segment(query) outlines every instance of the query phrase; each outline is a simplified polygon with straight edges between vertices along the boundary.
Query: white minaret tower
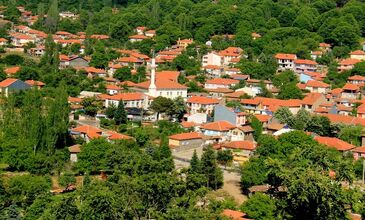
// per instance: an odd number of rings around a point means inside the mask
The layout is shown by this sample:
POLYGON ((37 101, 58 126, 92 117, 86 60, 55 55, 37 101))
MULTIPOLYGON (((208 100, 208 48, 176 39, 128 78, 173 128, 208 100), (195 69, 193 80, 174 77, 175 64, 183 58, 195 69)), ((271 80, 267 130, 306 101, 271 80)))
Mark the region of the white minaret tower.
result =
POLYGON ((151 72, 150 83, 148 91, 148 94, 153 97, 157 97, 157 90, 155 80, 156 82, 156 67, 157 67, 155 63, 155 57, 152 58, 151 68, 151 72))

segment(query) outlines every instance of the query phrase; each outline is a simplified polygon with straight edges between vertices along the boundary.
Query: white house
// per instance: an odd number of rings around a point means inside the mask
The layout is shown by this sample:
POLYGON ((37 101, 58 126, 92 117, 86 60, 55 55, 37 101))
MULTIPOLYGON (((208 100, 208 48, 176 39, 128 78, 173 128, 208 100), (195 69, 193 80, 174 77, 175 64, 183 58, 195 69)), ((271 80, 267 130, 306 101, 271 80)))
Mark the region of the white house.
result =
POLYGON ((279 53, 275 55, 275 57, 277 61, 279 68, 278 66, 278 71, 293 70, 294 70, 294 62, 297 58, 298 57, 294 54, 287 54, 279 53))
POLYGON ((107 108, 110 106, 115 105, 113 106, 118 106, 120 101, 123 101, 126 108, 142 108, 147 109, 149 104, 149 101, 148 96, 142 93, 138 93, 134 92, 135 93, 122 93, 111 96, 105 96, 105 107, 107 108))
POLYGON ((187 99, 187 104, 189 107, 190 113, 192 114, 199 113, 203 113, 210 114, 214 111, 214 107, 218 104, 219 104, 219 100, 218 99, 205 97, 199 96, 193 96, 187 99))

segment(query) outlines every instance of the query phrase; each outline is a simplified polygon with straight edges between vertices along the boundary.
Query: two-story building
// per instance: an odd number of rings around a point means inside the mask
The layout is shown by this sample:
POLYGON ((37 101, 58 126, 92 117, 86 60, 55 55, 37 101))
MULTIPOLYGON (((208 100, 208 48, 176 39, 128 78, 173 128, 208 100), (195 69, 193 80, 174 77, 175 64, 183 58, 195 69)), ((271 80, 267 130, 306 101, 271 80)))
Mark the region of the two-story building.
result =
POLYGON ((187 99, 187 106, 188 104, 190 114, 201 113, 205 113, 209 115, 213 113, 214 109, 214 108, 218 103, 219 105, 219 101, 218 99, 200 96, 193 96, 187 99))
POLYGON ((294 54, 289 54, 279 53, 275 55, 276 61, 277 59, 278 66, 278 70, 279 72, 287 70, 294 70, 295 64, 294 62, 297 58, 298 57, 294 54))
POLYGON ((330 85, 326 83, 319 81, 313 80, 309 80, 305 85, 305 89, 310 91, 312 93, 318 93, 327 94, 330 90, 330 85))
POLYGON ((182 133, 169 136, 169 146, 172 148, 183 148, 184 150, 188 149, 197 148, 203 146, 204 142, 202 134, 197 132, 189 132, 187 133, 182 133))
POLYGON ((215 79, 207 80, 205 83, 204 88, 207 89, 216 89, 223 88, 228 89, 232 86, 234 86, 239 83, 239 80, 232 79, 226 78, 213 78, 215 79))
POLYGON ((298 74, 302 73, 303 72, 315 72, 317 71, 317 67, 318 63, 314 61, 310 60, 302 59, 296 59, 298 60, 294 60, 294 71, 298 74))
POLYGON ((105 107, 107 108, 111 106, 118 106, 120 101, 123 101, 126 108, 140 108, 147 109, 149 105, 149 101, 148 96, 142 93, 139 93, 135 92, 133 93, 122 93, 110 96, 106 95, 105 97, 104 95, 105 101, 105 107))

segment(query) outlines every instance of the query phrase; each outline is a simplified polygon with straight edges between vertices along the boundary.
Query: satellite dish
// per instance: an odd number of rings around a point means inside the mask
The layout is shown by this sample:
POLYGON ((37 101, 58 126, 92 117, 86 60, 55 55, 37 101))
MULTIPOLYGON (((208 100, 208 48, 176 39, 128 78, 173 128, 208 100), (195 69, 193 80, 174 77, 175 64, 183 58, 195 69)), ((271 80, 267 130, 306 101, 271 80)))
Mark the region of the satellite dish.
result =
POLYGON ((211 46, 212 45, 212 41, 207 41, 206 44, 207 46, 211 46))

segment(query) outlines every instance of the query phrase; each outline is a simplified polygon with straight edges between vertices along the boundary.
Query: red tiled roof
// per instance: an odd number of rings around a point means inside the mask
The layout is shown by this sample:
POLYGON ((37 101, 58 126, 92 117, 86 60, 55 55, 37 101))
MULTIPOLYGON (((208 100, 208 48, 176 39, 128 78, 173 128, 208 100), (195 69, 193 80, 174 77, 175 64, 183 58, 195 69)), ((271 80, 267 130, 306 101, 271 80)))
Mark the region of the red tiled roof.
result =
POLYGON ((202 67, 205 69, 219 69, 222 67, 215 65, 207 65, 202 67))
POLYGON ((218 104, 219 102, 220 101, 214 98, 210 98, 201 96, 193 96, 187 99, 187 103, 194 103, 206 105, 209 104, 218 104))
POLYGON ((302 103, 308 105, 313 105, 315 101, 316 102, 319 98, 323 97, 323 94, 317 93, 309 93, 303 98, 302 103))
POLYGON ((231 210, 229 209, 225 209, 222 214, 222 215, 227 217, 232 220, 251 220, 247 218, 245 218, 246 214, 242 212, 238 211, 231 210))
POLYGON ((107 90, 123 90, 123 89, 116 85, 111 84, 107 84, 106 87, 107 90))
POLYGON ((363 114, 365 113, 365 104, 361 104, 357 109, 357 113, 360 114, 358 113, 363 114))
POLYGON ((161 72, 156 72, 156 80, 165 79, 166 79, 176 82, 178 81, 178 77, 180 74, 180 72, 178 71, 159 71, 161 72))
MULTIPOLYGON (((164 79, 158 79, 160 80, 156 80, 156 85, 157 89, 187 89, 187 87, 176 82, 170 81, 172 80, 164 79)), ((143 88, 144 89, 148 89, 150 85, 150 81, 149 80, 144 82, 136 84, 135 87, 143 88)))
POLYGON ((69 152, 72 153, 80 153, 81 152, 80 145, 81 144, 78 144, 68 147, 69 152))
POLYGON ((251 141, 243 140, 245 141, 234 141, 226 143, 223 143, 221 146, 225 148, 234 149, 248 150, 253 151, 256 147, 256 145, 251 141))
POLYGON ((310 60, 302 59, 298 59, 293 62, 296 64, 300 64, 313 65, 317 65, 318 63, 314 61, 310 60))
POLYGON ((4 72, 8 75, 13 75, 17 73, 21 68, 19 66, 15 66, 13 67, 9 67, 4 70, 4 72))
POLYGON ((198 139, 202 139, 202 135, 200 133, 194 132, 189 132, 187 133, 182 133, 169 136, 169 139, 178 140, 185 140, 198 139))
POLYGON ((131 35, 133 36, 129 36, 129 39, 145 39, 149 38, 149 37, 142 35, 131 35))
POLYGON ((261 115, 255 114, 257 115, 253 115, 261 122, 264 123, 269 121, 272 117, 271 115, 261 115))
POLYGON ((296 55, 294 54, 289 54, 279 53, 275 55, 275 58, 278 59, 285 59, 294 60, 296 59, 296 55))
POLYGON ((340 65, 344 65, 345 66, 350 65, 354 65, 360 62, 361 62, 361 60, 348 58, 349 59, 344 59, 340 61, 340 65))
POLYGON ((357 147, 351 150, 354 152, 359 153, 365 153, 365 146, 360 146, 362 147, 357 147))
POLYGON ((81 98, 73 97, 68 97, 68 102, 75 103, 79 103, 83 100, 81 98))
POLYGON ((365 81, 365 76, 355 75, 350 77, 349 76, 348 80, 361 81, 365 81))
POLYGON ((230 123, 226 121, 217 121, 215 122, 207 123, 201 126, 201 128, 206 130, 223 131, 228 131, 236 127, 230 123))
POLYGON ((32 86, 43 86, 46 84, 40 81, 31 80, 27 80, 24 82, 32 86))
POLYGON ((207 79, 206 84, 213 84, 226 85, 230 85, 239 83, 239 80, 224 78, 213 78, 215 79, 208 80, 207 79))
POLYGON ((360 89, 358 85, 350 84, 348 83, 344 85, 342 89, 345 90, 355 91, 359 91, 360 89))
POLYGON ((143 63, 143 61, 135 57, 121 57, 117 59, 117 62, 128 63, 143 63))
POLYGON ((12 78, 8 78, 0 82, 0 87, 4 88, 9 86, 18 80, 13 78, 12 78))
POLYGON ((138 100, 142 100, 146 97, 145 96, 143 93, 139 93, 135 92, 136 93, 123 93, 111 96, 106 96, 106 99, 113 100, 118 100, 129 101, 138 100))
POLYGON ((321 114, 324 116, 328 117, 331 122, 333 123, 337 123, 350 124, 348 125, 355 124, 365 126, 365 119, 360 118, 356 117, 348 116, 344 115, 332 114, 321 114))
POLYGON ((79 132, 83 134, 85 134, 90 138, 97 138, 101 136, 102 131, 99 129, 95 127, 88 125, 85 125, 77 127, 71 130, 74 132, 79 132))
POLYGON ((329 47, 327 48, 331 47, 331 45, 326 43, 320 43, 319 46, 322 47, 329 47))
POLYGON ((193 122, 190 122, 184 121, 180 123, 182 127, 186 128, 190 128, 196 126, 197 124, 193 122))
POLYGON ((110 131, 105 132, 109 135, 108 138, 110 140, 128 140, 133 139, 133 138, 127 135, 121 134, 116 132, 110 131))
POLYGON ((330 86, 329 84, 322 82, 314 80, 309 80, 308 82, 307 80, 306 87, 310 87, 323 88, 329 88, 330 86))
POLYGON ((355 146, 339 139, 334 137, 324 137, 318 136, 314 138, 318 143, 325 145, 329 147, 335 148, 339 151, 347 151, 352 149, 356 147, 355 146))
POLYGON ((350 55, 365 55, 365 52, 361 50, 356 50, 352 52, 351 51, 350 55))

